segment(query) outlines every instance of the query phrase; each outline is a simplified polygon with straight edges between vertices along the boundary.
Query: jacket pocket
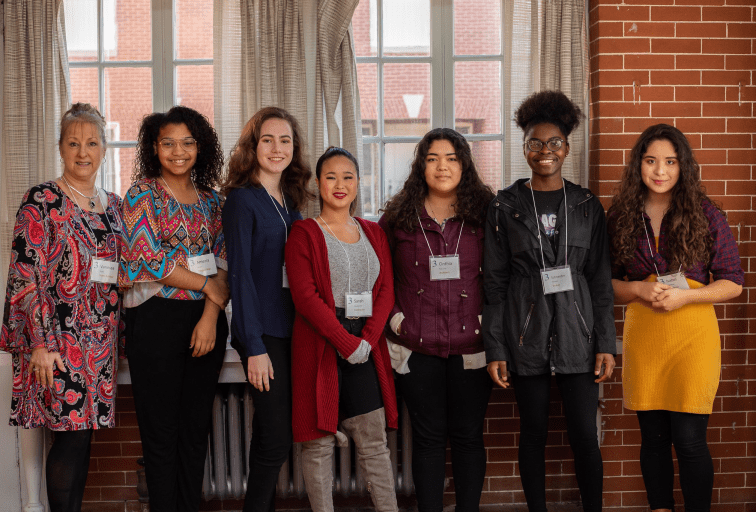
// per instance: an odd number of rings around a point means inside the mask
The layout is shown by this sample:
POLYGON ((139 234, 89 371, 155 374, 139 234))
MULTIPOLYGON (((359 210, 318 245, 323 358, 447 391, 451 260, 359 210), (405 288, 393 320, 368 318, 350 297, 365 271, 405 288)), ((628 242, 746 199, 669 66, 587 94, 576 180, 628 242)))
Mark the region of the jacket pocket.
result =
POLYGON ((580 311, 577 301, 574 301, 574 303, 579 322, 582 328, 584 335, 587 336, 587 340, 590 345, 591 341, 591 333, 583 316, 580 311))
POLYGON ((533 310, 534 312, 535 303, 531 303, 523 326, 520 333, 519 340, 519 346, 523 346, 523 341, 532 316, 533 310))

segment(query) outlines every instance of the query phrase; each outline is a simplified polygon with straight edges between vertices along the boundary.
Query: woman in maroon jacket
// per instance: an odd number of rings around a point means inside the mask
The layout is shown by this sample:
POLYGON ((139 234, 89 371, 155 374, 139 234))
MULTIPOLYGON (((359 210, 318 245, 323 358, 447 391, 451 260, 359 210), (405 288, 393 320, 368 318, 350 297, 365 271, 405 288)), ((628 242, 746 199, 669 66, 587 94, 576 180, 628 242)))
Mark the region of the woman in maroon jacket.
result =
POLYGON ((477 511, 485 475, 486 457, 483 439, 483 422, 492 386, 486 370, 486 360, 481 337, 483 221, 493 193, 480 179, 472 159, 470 146, 462 135, 447 127, 428 132, 418 144, 410 173, 401 191, 388 202, 379 223, 387 232, 393 256, 396 300, 387 330, 393 366, 397 373, 397 386, 409 410, 413 433, 413 472, 419 512, 440 512, 443 507, 446 443, 450 439, 457 512, 477 511))
POLYGON ((383 330, 394 301, 391 259, 385 235, 377 224, 352 217, 359 184, 359 173, 357 160, 345 149, 330 147, 320 158, 315 167, 322 212, 317 218, 294 223, 285 250, 285 256, 292 296, 296 310, 292 339, 292 382, 293 400, 292 421, 294 441, 302 443, 302 461, 304 478, 312 509, 316 512, 332 512, 332 458, 335 439, 339 418, 344 429, 356 442, 358 459, 376 510, 383 512, 397 512, 393 475, 386 440, 386 426, 395 429, 397 425, 396 399, 389 356, 383 330))

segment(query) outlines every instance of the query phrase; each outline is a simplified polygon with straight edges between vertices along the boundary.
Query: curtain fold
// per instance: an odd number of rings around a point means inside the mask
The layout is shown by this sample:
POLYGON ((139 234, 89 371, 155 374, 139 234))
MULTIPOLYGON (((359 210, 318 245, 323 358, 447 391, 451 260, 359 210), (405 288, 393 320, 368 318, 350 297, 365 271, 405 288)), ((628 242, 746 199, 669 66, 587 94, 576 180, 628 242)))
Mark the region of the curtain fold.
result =
POLYGON ((16 211, 24 194, 31 186, 56 177, 60 174, 58 146, 59 119, 70 103, 70 84, 62 0, 45 1, 5 0, 3 7, 4 44, 3 51, 4 60, 2 80, 2 127, 0 173, 0 298, 0 302, 4 301, 11 240, 16 211))

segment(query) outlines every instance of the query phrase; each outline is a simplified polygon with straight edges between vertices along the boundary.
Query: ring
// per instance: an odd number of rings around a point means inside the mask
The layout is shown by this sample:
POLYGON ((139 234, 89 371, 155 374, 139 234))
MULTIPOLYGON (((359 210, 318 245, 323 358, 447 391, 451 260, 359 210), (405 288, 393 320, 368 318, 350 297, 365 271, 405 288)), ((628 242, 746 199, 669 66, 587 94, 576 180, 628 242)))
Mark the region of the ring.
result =
POLYGON ((32 369, 34 370, 32 371, 38 372, 39 370, 40 369, 36 367, 32 369))

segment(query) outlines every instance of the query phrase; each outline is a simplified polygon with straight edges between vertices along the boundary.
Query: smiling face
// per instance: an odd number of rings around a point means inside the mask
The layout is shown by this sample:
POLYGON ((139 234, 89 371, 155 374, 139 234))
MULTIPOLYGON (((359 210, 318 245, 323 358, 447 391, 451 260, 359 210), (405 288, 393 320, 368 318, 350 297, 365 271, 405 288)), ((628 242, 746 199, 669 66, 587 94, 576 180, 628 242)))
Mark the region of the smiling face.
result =
POLYGON ((569 153, 569 146, 566 142, 567 138, 558 127, 550 123, 543 123, 533 126, 525 135, 525 140, 536 139, 541 141, 544 144, 540 151, 531 151, 526 143, 523 145, 524 151, 524 155, 534 176, 544 179, 554 178, 561 179, 561 170, 564 160, 569 153), (552 139, 561 139, 565 141, 557 151, 550 150, 545 143, 552 139))
POLYGON ((193 136, 185 123, 179 124, 168 124, 162 127, 159 131, 157 141, 154 146, 160 162, 163 174, 170 174, 177 177, 182 176, 190 176, 190 172, 196 163, 198 152, 198 148, 196 144, 192 147, 186 149, 181 142, 187 140, 193 140, 193 136))
POLYGON ((320 177, 316 180, 322 201, 322 210, 330 209, 337 211, 345 209, 350 209, 352 202, 356 199, 358 191, 359 179, 354 165, 346 156, 338 155, 328 159, 322 163, 320 177))
POLYGON ((280 175, 290 164, 292 160, 294 151, 293 131, 291 126, 286 120, 278 118, 270 118, 262 124, 256 151, 260 172, 270 175, 280 175))
POLYGON ((677 157, 677 153, 672 143, 666 139, 659 139, 650 143, 641 161, 641 177, 648 190, 648 194, 664 197, 670 196, 673 189, 679 180, 680 172, 679 162, 677 157))
POLYGON ((59 150, 64 166, 64 174, 78 180, 89 180, 95 175, 105 154, 106 149, 97 126, 88 122, 76 122, 68 127, 61 138, 59 150))
POLYGON ((425 159, 425 180, 429 189, 429 194, 442 196, 455 195, 461 179, 462 173, 462 168, 453 145, 450 141, 443 139, 439 139, 432 142, 425 159))

